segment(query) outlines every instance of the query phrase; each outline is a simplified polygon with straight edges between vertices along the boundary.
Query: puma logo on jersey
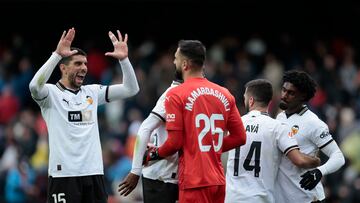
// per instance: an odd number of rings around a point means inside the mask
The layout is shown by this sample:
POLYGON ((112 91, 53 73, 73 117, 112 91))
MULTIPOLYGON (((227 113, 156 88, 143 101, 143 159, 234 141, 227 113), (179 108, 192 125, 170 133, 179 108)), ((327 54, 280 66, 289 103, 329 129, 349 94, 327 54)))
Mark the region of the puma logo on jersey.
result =
POLYGON ((259 124, 255 125, 247 125, 246 128, 246 132, 257 133, 258 133, 259 124))
POLYGON ((69 106, 69 101, 68 101, 63 98, 63 100, 62 101, 66 102, 69 106))

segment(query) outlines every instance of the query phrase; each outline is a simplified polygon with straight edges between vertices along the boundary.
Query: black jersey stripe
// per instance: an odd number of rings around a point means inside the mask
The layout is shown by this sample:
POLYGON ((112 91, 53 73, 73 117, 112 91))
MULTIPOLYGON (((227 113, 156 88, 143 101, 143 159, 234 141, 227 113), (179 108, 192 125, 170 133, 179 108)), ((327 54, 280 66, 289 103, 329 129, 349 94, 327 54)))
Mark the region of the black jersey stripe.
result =
POLYGON ((328 145, 329 144, 333 141, 335 140, 332 139, 330 140, 323 145, 319 147, 321 149, 328 145))
POLYGON ((153 111, 151 113, 158 117, 159 118, 164 122, 166 122, 166 119, 164 118, 159 114, 153 111))
POLYGON ((105 100, 106 102, 110 102, 108 95, 109 87, 108 85, 106 88, 105 96, 105 100))
POLYGON ((283 153, 286 155, 289 151, 291 151, 293 149, 299 148, 298 145, 294 145, 289 147, 285 150, 284 151, 283 153))

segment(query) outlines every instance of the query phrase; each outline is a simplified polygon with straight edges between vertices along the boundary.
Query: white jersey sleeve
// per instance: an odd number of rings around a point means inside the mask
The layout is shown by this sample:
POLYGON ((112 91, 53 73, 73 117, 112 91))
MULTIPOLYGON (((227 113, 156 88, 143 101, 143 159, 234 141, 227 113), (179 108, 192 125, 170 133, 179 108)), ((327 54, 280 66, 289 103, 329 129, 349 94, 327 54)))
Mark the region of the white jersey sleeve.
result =
POLYGON ((331 134, 329 132, 328 126, 323 122, 320 120, 316 121, 318 122, 314 122, 314 125, 313 130, 309 137, 310 140, 320 148, 320 149, 324 147, 332 141, 333 141, 331 134))
POLYGON ((88 85, 88 88, 89 86, 91 90, 95 92, 98 97, 98 105, 100 105, 104 104, 108 102, 110 102, 108 98, 108 94, 109 88, 108 86, 98 85, 99 84, 95 84, 91 85, 88 85))
POLYGON ((298 145, 296 140, 294 136, 293 137, 289 131, 289 127, 284 123, 280 123, 275 129, 277 131, 276 134, 277 145, 281 152, 285 155, 293 149, 298 148, 298 145))

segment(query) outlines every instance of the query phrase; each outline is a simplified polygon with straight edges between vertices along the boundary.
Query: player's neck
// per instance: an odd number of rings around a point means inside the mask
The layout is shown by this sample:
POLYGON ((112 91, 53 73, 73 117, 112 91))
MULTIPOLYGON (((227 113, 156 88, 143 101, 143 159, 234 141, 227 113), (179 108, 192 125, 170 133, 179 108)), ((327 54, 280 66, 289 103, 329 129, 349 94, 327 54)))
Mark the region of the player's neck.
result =
POLYGON ((254 110, 257 111, 264 113, 267 113, 267 109, 268 111, 267 107, 255 106, 252 107, 251 106, 249 110, 252 111, 254 110))
POLYGON ((184 74, 183 79, 184 77, 184 81, 194 78, 204 78, 204 74, 203 76, 202 72, 196 72, 192 73, 184 74))
POLYGON ((74 87, 70 85, 71 83, 69 81, 62 78, 62 79, 59 80, 60 83, 65 87, 70 90, 75 91, 77 91, 81 88, 74 87))

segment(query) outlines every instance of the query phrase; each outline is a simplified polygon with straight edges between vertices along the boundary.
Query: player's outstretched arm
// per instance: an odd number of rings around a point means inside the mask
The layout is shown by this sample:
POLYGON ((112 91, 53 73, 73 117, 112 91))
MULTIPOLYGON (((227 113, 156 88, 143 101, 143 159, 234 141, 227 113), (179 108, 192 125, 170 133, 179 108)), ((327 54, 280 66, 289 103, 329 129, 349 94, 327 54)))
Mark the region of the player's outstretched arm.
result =
POLYGON ((132 163, 132 167, 131 171, 126 177, 119 185, 118 192, 122 195, 126 196, 132 192, 136 186, 140 177, 142 169, 143 157, 146 150, 147 144, 149 142, 152 131, 159 127, 163 121, 162 121, 156 116, 152 114, 150 114, 143 122, 140 127, 138 131, 136 142, 134 150, 134 158, 132 163))
POLYGON ((300 151, 298 148, 295 148, 293 149, 287 153, 287 157, 290 159, 293 164, 300 168, 313 168, 319 166, 321 162, 321 160, 317 157, 310 156, 302 153, 300 151))
POLYGON ((127 43, 129 35, 125 34, 124 40, 122 35, 118 29, 117 31, 118 38, 109 30, 109 37, 114 47, 114 51, 105 53, 106 56, 110 56, 118 59, 122 70, 123 76, 123 84, 118 84, 109 86, 109 100, 111 101, 124 98, 130 97, 135 95, 139 92, 139 87, 133 67, 128 58, 128 47, 127 43))
POLYGON ((71 55, 76 53, 78 51, 74 50, 72 51, 70 50, 71 44, 75 36, 75 30, 76 29, 72 28, 67 31, 63 32, 56 49, 51 56, 46 62, 37 72, 31 81, 29 85, 29 88, 33 98, 40 100, 46 97, 48 93, 47 89, 44 85, 49 79, 53 71, 62 57, 70 56, 71 55))

